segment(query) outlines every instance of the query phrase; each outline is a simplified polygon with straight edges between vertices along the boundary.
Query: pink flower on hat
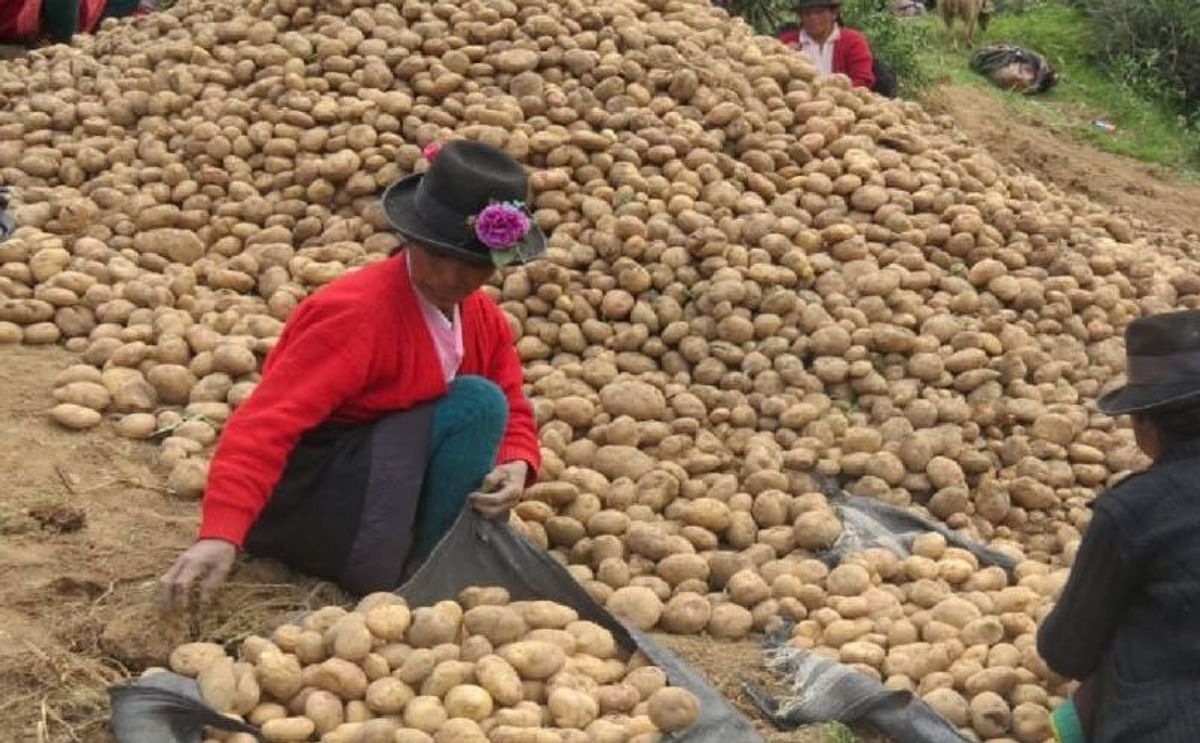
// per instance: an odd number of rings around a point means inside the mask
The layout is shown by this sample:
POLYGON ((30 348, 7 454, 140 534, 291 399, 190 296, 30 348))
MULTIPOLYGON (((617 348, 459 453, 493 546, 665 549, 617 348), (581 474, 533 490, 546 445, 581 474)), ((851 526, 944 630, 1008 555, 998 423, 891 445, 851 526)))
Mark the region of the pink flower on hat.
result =
POLYGON ((531 228, 531 220, 519 205, 511 203, 493 203, 483 209, 474 221, 474 231, 480 242, 492 250, 501 251, 513 248, 525 238, 531 228))
POLYGON ((422 154, 424 158, 428 163, 432 164, 436 159, 440 153, 443 147, 443 143, 439 140, 434 140, 425 145, 422 150, 422 154))

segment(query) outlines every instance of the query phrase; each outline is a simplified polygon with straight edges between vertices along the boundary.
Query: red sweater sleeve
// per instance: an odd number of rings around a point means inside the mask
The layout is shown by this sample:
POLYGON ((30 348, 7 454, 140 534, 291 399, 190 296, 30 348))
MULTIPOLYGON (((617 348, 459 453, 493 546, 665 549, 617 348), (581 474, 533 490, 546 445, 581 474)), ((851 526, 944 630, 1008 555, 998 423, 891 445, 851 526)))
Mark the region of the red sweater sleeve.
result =
POLYGON ((366 385, 370 367, 372 322, 366 321, 363 307, 342 302, 324 303, 310 299, 298 307, 265 367, 263 377, 247 401, 231 415, 213 455, 203 502, 199 538, 219 538, 241 546, 252 524, 263 509, 301 435, 326 419, 334 410, 366 385))
POLYGON ((873 89, 875 82, 873 56, 865 36, 859 32, 853 29, 842 28, 835 55, 837 61, 834 72, 845 74, 851 79, 853 85, 873 89))
POLYGON ((498 463, 525 461, 529 466, 529 481, 534 482, 541 465, 540 448, 531 404, 523 393, 523 370, 510 327, 502 312, 490 300, 485 300, 491 305, 486 310, 495 340, 487 376, 501 388, 509 401, 509 416, 506 431, 501 443, 497 458, 498 463))

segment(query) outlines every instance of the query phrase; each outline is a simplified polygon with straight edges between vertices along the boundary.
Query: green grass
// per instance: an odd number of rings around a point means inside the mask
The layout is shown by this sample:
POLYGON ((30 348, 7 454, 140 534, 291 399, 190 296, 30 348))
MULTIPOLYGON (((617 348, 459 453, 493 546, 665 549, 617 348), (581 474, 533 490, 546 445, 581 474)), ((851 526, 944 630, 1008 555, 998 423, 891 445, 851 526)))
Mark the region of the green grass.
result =
POLYGON ((1048 0, 1024 12, 996 15, 986 32, 976 36, 976 47, 997 43, 1010 43, 1036 51, 1048 59, 1058 73, 1058 84, 1046 93, 1031 97, 1000 90, 968 68, 969 50, 954 52, 946 41, 940 19, 932 14, 910 21, 927 25, 934 41, 921 61, 927 76, 936 83, 967 84, 987 88, 1020 112, 1031 113, 1050 124, 1067 129, 1107 151, 1165 166, 1191 179, 1200 179, 1200 132, 1185 127, 1182 119, 1167 108, 1116 81, 1088 56, 1091 43, 1088 18, 1056 0, 1048 0), (1098 119, 1109 120, 1119 128, 1114 134, 1101 131, 1092 123, 1098 119))

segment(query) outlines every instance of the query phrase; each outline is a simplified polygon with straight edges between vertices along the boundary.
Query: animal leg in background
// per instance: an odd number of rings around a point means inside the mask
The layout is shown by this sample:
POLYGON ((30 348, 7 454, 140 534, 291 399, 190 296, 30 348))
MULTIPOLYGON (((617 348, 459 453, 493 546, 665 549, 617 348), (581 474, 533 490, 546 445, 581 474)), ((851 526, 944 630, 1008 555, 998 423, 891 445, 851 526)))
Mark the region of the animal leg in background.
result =
POLYGON ((957 39, 954 33, 954 21, 958 11, 958 0, 938 0, 938 5, 940 13, 945 29, 947 43, 957 50, 957 39))

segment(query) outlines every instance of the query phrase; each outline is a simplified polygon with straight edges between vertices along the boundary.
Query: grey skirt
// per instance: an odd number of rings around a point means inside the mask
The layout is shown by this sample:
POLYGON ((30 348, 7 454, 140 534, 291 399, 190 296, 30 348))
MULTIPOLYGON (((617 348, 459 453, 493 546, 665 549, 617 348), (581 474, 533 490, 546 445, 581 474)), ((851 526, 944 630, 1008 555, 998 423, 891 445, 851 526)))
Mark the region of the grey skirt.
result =
POLYGON ((292 452, 273 494, 248 534, 244 547, 252 554, 277 559, 302 572, 326 579, 355 594, 394 589, 400 584, 413 539, 413 529, 427 462, 434 405, 429 403, 364 424, 327 422, 306 433, 292 452))

